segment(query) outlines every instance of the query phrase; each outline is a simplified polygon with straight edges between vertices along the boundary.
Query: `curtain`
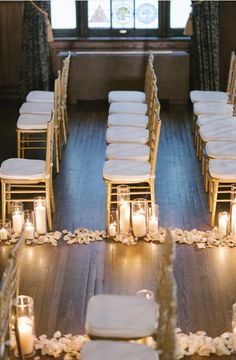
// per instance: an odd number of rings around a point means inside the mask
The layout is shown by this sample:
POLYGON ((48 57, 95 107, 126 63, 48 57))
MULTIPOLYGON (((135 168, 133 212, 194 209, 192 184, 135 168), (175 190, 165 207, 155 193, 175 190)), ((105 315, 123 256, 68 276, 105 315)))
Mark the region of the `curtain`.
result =
MULTIPOLYGON (((51 81, 50 50, 47 38, 47 28, 44 15, 34 7, 30 1, 25 1, 24 5, 23 24, 21 54, 20 75, 20 98, 24 100, 29 91, 34 90, 49 90, 51 81)), ((35 1, 36 4, 50 15, 50 1, 35 1)))
POLYGON ((193 35, 191 44, 192 72, 192 86, 194 89, 209 90, 219 90, 219 1, 192 1, 193 35))

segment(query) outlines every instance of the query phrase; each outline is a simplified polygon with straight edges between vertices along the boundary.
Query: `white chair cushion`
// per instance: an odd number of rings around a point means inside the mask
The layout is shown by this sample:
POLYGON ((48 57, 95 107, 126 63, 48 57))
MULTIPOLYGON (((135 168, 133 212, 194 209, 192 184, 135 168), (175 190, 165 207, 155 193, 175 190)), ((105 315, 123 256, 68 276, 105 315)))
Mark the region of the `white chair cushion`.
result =
POLYGON ((148 140, 149 134, 148 130, 143 128, 135 127, 128 127, 114 126, 109 128, 108 128, 106 132, 106 139, 107 143, 135 143, 146 144, 148 140))
POLYGON ((208 91, 194 90, 190 92, 190 98, 192 102, 192 103, 199 102, 220 102, 227 103, 228 99, 228 95, 226 92, 218 91, 208 91))
POLYGON ((109 103, 114 102, 145 102, 146 96, 144 92, 138 91, 110 91, 108 95, 108 99, 109 103))
POLYGON ((109 144, 106 149, 106 158, 109 160, 120 160, 124 159, 129 160, 134 160, 147 161, 149 160, 150 150, 149 146, 141 144, 122 144, 116 143, 114 144, 109 144))
POLYGON ((26 98, 26 101, 29 102, 45 102, 54 103, 54 92, 52 91, 43 91, 33 90, 35 91, 30 91, 26 98))
POLYGON ((132 295, 98 295, 91 297, 88 303, 85 325, 86 333, 93 336, 100 337, 131 339, 139 338, 149 336, 155 333, 157 327, 158 311, 158 306, 156 302, 140 296, 132 295))
POLYGON ((43 130, 47 129, 47 124, 49 120, 50 122, 51 115, 47 115, 27 114, 23 114, 21 115, 20 115, 17 121, 17 128, 20 129, 38 130, 43 129, 43 130))
POLYGON ((199 128, 199 133, 201 138, 204 142, 213 141, 236 141, 236 126, 228 126, 223 127, 221 126, 217 127, 209 126, 206 125, 199 128))
POLYGON ((148 116, 144 115, 134 114, 110 114, 108 117, 108 127, 117 126, 134 126, 146 128, 148 124, 148 116))
POLYGON ((16 158, 12 158, 6 160, 2 162, 0 169, 0 177, 6 179, 13 179, 28 180, 45 178, 45 169, 46 165, 45 161, 41 160, 36 160, 16 158))
POLYGON ((193 104, 193 111, 195 115, 208 114, 221 114, 232 115, 233 113, 233 106, 230 104, 219 103, 209 102, 198 102, 193 104))
POLYGON ((109 109, 109 114, 117 113, 126 114, 141 114, 145 115, 147 111, 147 104, 143 103, 131 102, 113 102, 115 103, 111 103, 109 109))
POLYGON ((229 123, 233 123, 234 120, 236 124, 236 116, 223 115, 221 114, 219 115, 213 114, 211 115, 199 115, 197 119, 197 125, 200 126, 207 125, 219 122, 229 123))
POLYGON ((209 143, 208 141, 205 147, 206 154, 211 158, 226 159, 235 159, 236 161, 236 143, 234 142, 224 142, 210 141, 209 143))
POLYGON ((117 360, 158 360, 159 358, 158 352, 153 350, 151 347, 140 344, 132 343, 121 341, 108 341, 98 340, 96 341, 90 341, 84 345, 81 351, 81 355, 80 359, 83 360, 117 360))
POLYGON ((29 102, 26 102, 22 104, 19 110, 19 113, 22 114, 26 113, 31 114, 41 114, 50 115, 54 108, 53 104, 51 103, 30 102, 29 102))
POLYGON ((151 168, 149 162, 138 161, 132 160, 109 160, 105 161, 103 169, 103 175, 104 179, 105 179, 117 182, 126 182, 130 183, 135 182, 144 182, 150 179, 150 170, 151 168))
POLYGON ((209 162, 209 172, 211 176, 211 177, 215 178, 219 180, 223 180, 236 181, 236 160, 222 159, 210 159, 209 162))

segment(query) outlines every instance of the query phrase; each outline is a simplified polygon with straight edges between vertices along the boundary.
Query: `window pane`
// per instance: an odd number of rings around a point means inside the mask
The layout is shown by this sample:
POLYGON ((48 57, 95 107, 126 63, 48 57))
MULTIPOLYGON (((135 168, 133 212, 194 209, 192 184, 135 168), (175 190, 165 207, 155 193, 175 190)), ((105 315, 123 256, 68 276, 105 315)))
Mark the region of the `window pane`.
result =
POLYGON ((132 0, 113 0, 112 3, 112 28, 121 29, 126 28, 124 29, 130 28, 134 28, 134 1, 132 0))
POLYGON ((184 28, 186 24, 190 12, 191 6, 191 1, 189 0, 171 0, 170 3, 171 3, 170 16, 170 27, 173 28, 184 28))
POLYGON ((108 0, 102 0, 104 1, 98 0, 88 0, 88 24, 89 28, 110 28, 110 22, 111 24, 110 17, 110 1, 108 0))
POLYGON ((158 0, 136 0, 135 5, 135 28, 142 29, 153 29, 158 28, 158 0))
POLYGON ((51 12, 52 28, 57 29, 72 29, 76 28, 76 11, 75 0, 51 0, 51 12))

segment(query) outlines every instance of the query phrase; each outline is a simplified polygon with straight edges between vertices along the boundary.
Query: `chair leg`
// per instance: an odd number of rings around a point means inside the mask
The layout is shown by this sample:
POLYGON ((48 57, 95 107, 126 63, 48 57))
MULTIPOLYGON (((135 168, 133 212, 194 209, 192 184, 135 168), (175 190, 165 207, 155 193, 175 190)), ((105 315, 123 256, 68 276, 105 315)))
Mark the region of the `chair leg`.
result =
POLYGON ((53 183, 51 179, 50 182, 50 193, 51 207, 53 214, 55 211, 55 200, 54 196, 53 183))
POLYGON ((209 212, 212 212, 212 190, 213 192, 212 188, 213 184, 212 185, 212 180, 209 176, 209 189, 208 198, 209 212))
POLYGON ((50 190, 50 180, 47 179, 45 184, 46 190, 46 201, 47 215, 49 231, 52 231, 52 218, 51 207, 50 190))
POLYGON ((112 183, 108 182, 106 184, 106 230, 108 234, 109 232, 110 215, 111 194, 111 184, 112 183))
POLYGON ((211 221, 211 225, 213 228, 215 221, 216 207, 217 203, 218 187, 218 182, 215 182, 214 180, 213 185, 213 189, 212 204, 212 208, 211 221))
POLYGON ((209 189, 209 182, 208 167, 208 159, 205 159, 204 170, 204 188, 207 193, 209 189))
POLYGON ((5 222, 6 218, 6 184, 2 179, 1 183, 2 187, 2 221, 5 222))
POLYGON ((6 184, 6 201, 7 199, 6 203, 7 213, 9 215, 11 211, 11 186, 10 184, 6 184))
POLYGON ((62 110, 62 131, 63 143, 66 144, 67 144, 67 134, 66 121, 66 117, 65 108, 63 105, 62 110))
POLYGON ((20 158, 21 156, 21 134, 18 130, 17 132, 17 157, 20 158))
POLYGON ((56 172, 59 173, 60 171, 59 156, 59 146, 58 131, 56 127, 54 131, 55 144, 56 160, 56 172))
POLYGON ((151 199, 151 203, 154 204, 156 203, 155 192, 155 180, 153 179, 150 180, 150 185, 151 199))

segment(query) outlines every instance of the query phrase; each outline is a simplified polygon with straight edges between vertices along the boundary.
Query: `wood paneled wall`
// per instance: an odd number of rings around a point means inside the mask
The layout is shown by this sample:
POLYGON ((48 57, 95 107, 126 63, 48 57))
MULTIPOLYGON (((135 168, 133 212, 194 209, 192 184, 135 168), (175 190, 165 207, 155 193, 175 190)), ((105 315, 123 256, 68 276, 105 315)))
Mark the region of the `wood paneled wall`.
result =
POLYGON ((6 97, 18 94, 19 79, 20 63, 21 33, 22 27, 23 1, 1 1, 0 4, 0 95, 6 97))

